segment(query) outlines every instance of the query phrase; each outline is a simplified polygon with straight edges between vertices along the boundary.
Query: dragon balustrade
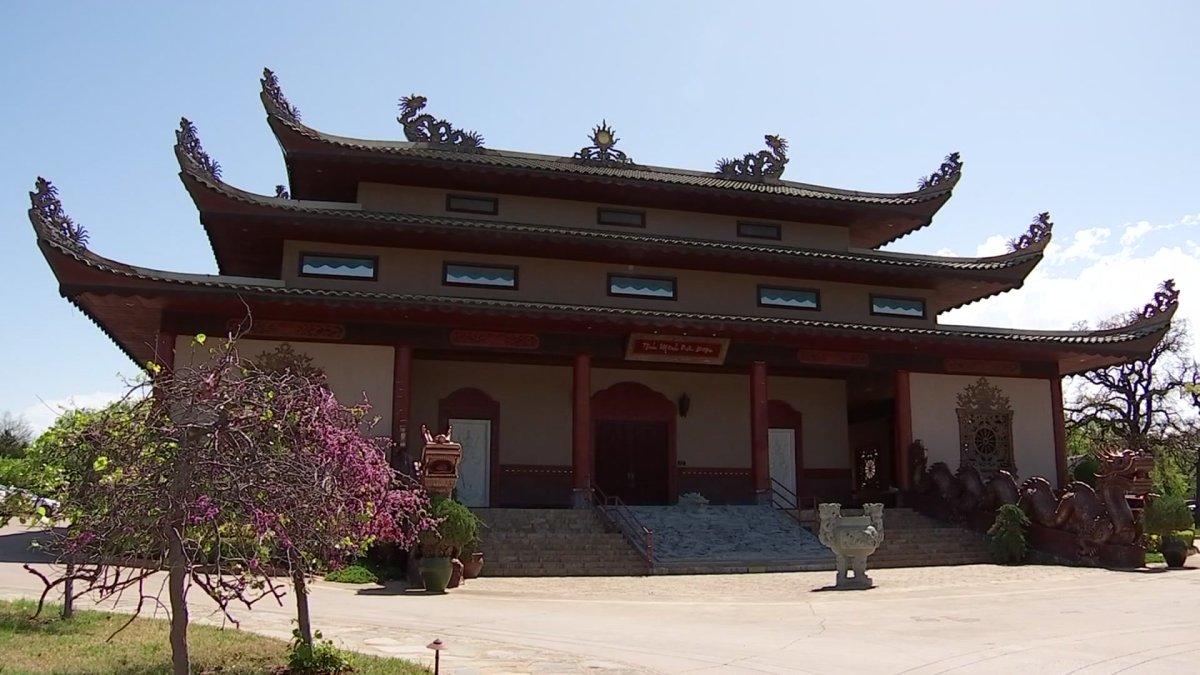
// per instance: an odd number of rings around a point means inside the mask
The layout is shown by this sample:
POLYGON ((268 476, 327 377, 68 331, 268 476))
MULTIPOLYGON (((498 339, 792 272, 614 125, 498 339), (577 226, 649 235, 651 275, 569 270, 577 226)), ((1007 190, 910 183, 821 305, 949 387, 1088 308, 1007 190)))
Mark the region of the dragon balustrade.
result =
POLYGON ((1056 491, 1047 479, 1039 476, 1030 477, 1019 484, 1011 473, 1001 470, 986 480, 974 466, 963 466, 953 473, 944 461, 927 465, 928 453, 918 440, 911 448, 913 506, 929 515, 962 523, 972 528, 986 530, 991 524, 996 509, 1005 504, 1018 504, 1031 521, 1029 536, 1031 547, 1065 558, 1120 567, 1140 566, 1145 562, 1139 517, 1129 503, 1131 498, 1144 498, 1151 490, 1150 474, 1154 464, 1153 457, 1144 451, 1125 450, 1104 452, 1097 457, 1101 467, 1096 472, 1095 487, 1080 481, 1074 481, 1056 491))

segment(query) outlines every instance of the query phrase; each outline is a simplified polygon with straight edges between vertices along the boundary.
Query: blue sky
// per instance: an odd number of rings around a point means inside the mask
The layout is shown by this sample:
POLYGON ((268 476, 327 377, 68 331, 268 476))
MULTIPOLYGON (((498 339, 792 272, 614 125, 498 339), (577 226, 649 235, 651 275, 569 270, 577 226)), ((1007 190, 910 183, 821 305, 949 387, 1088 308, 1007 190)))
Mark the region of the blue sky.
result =
POLYGON ((61 298, 27 222, 28 192, 39 174, 56 182, 68 212, 90 230, 93 251, 125 262, 179 271, 216 272, 196 211, 179 182, 171 144, 180 115, 190 117, 230 184, 265 194, 286 175, 257 96, 261 68, 271 66, 308 124, 330 133, 400 140, 395 101, 414 91, 429 97, 429 112, 484 135, 490 147, 558 154, 574 153, 602 117, 615 126, 623 149, 641 163, 709 170, 717 159, 758 150, 764 133, 779 133, 791 143, 787 179, 852 189, 905 192, 955 149, 964 155, 964 178, 931 227, 896 244, 897 250, 966 255, 999 252, 1002 240, 1021 234, 1036 212, 1049 210, 1056 225, 1054 245, 1026 288, 942 317, 946 322, 1060 328, 1142 305, 1162 278, 1177 276, 1188 316, 1191 295, 1200 296, 1200 48, 1194 36, 1200 5, 1192 2, 904 2, 678 2, 204 3, 0 3, 0 190, 4 375, 0 388, 0 409, 24 414, 41 427, 68 398, 84 404, 105 400, 123 388, 117 373, 132 374, 134 366, 81 314, 61 298))

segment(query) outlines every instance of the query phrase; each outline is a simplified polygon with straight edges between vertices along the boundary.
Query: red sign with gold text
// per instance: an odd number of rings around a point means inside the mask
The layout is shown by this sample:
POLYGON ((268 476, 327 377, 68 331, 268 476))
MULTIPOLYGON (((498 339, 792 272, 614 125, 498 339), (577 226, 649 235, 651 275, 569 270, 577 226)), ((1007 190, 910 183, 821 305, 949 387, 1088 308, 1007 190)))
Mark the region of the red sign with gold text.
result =
POLYGON ((728 338, 699 337, 644 334, 632 334, 629 339, 626 355, 627 360, 679 362, 715 365, 724 364, 729 342, 728 338))

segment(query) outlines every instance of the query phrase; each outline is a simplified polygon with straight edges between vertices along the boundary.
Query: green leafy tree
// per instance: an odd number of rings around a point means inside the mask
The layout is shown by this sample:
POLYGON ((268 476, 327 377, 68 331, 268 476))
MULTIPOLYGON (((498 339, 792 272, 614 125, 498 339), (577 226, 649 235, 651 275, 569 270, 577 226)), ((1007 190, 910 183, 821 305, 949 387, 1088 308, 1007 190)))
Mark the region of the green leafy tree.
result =
POLYGON ((26 420, 22 417, 6 412, 0 414, 0 458, 22 458, 33 437, 32 429, 26 420))

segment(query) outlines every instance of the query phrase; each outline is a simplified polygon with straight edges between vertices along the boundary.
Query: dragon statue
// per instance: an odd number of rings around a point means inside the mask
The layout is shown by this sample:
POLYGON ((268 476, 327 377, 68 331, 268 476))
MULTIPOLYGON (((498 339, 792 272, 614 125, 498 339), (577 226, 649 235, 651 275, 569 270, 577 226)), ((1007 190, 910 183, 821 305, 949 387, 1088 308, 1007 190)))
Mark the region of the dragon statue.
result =
POLYGON ((1004 504, 1018 504, 1033 523, 1043 527, 1068 532, 1076 536, 1077 555, 1082 558, 1096 558, 1099 546, 1108 545, 1135 546, 1142 538, 1139 525, 1126 497, 1130 495, 1147 495, 1151 488, 1150 474, 1154 464, 1153 457, 1144 451, 1107 451, 1096 456, 1101 466, 1096 473, 1096 488, 1082 481, 1073 481, 1057 493, 1046 478, 1035 476, 1026 480, 1018 487, 1010 472, 1000 471, 985 484, 976 468, 967 466, 952 474, 945 462, 937 462, 927 467, 927 451, 918 441, 910 447, 913 491, 918 494, 935 495, 949 507, 950 518, 961 519, 973 513, 992 511, 1004 504))
POLYGON ((758 181, 779 180, 788 161, 786 154, 788 146, 786 140, 779 136, 769 134, 764 136, 768 150, 745 154, 741 159, 722 159, 716 164, 717 175, 725 179, 758 181))
POLYGON ((430 114, 421 112, 427 104, 427 97, 414 94, 401 99, 399 104, 400 114, 396 119, 403 127, 406 139, 411 142, 424 142, 452 149, 470 151, 478 151, 483 149, 484 140, 481 135, 473 131, 456 130, 448 121, 436 119, 430 114))
POLYGON ((922 177, 918 184, 918 190, 924 190, 933 188, 956 180, 960 177, 963 164, 957 151, 947 156, 937 171, 926 177, 922 177))

